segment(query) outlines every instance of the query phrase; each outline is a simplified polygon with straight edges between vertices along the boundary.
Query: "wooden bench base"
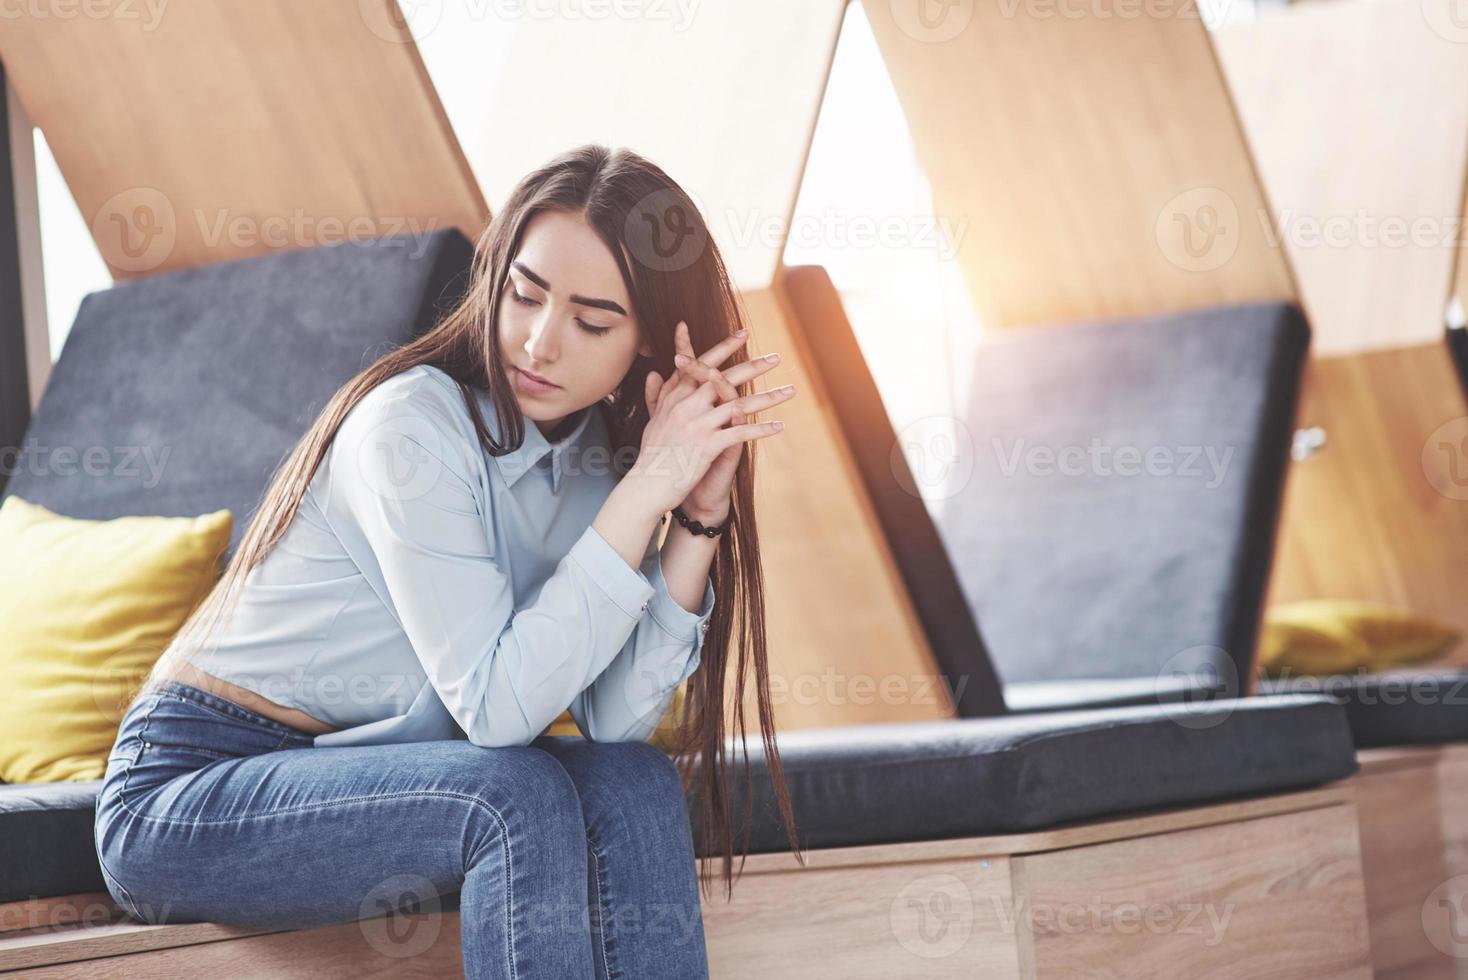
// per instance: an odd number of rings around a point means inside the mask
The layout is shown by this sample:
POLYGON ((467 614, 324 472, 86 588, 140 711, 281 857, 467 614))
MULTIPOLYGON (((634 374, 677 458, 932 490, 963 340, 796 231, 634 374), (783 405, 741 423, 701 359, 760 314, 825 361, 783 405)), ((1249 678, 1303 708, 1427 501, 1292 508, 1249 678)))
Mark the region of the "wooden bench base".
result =
POLYGON ((718 898, 703 911, 714 977, 799 975, 804 978, 976 977, 1007 978, 1216 976, 1371 977, 1370 956, 1354 799, 1349 788, 1340 787, 1023 835, 818 851, 803 868, 789 854, 751 856, 730 904, 718 898))
MULTIPOLYGON (((1047 978, 1093 973, 1099 964, 1116 977, 1162 977, 1211 975, 1369 978, 1372 973, 1354 786, 1346 784, 1236 803, 1149 814, 1030 834, 809 851, 805 866, 788 853, 751 855, 728 903, 717 886, 702 909, 713 977, 889 978, 893 976, 1047 978)), ((458 913, 383 918, 310 930, 267 932, 210 924, 144 925, 128 921, 34 927, 0 936, 0 969, 25 978, 71 978, 107 973, 127 977, 349 975, 355 978, 460 975, 458 913)), ((72 904, 102 903, 114 907, 105 895, 75 897, 72 904)))
POLYGON ((1354 787, 1359 807, 1363 866, 1367 884, 1367 904, 1376 977, 1394 980, 1468 980, 1468 746, 1368 750, 1360 753, 1361 772, 1349 781, 1354 787))

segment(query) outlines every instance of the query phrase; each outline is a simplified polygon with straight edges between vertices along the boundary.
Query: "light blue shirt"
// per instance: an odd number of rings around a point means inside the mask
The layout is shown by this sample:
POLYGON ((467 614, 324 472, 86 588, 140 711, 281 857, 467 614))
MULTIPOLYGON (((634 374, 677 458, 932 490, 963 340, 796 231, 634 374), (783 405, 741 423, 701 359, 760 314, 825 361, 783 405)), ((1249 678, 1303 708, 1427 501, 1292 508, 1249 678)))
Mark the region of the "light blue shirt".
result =
MULTIPOLYGON (((579 412, 571 432, 552 445, 527 416, 523 445, 498 458, 481 449, 458 386, 440 369, 421 364, 387 379, 362 398, 345 417, 283 537, 246 579, 235 612, 189 660, 205 671, 342 729, 315 737, 317 747, 460 738, 485 746, 528 745, 568 707, 583 735, 595 741, 645 740, 656 730, 677 688, 697 667, 715 596, 710 581, 697 614, 672 599, 662 572, 656 529, 636 570, 590 525, 616 484, 605 417, 595 404, 579 412)), ((487 391, 474 389, 486 426, 500 439, 499 422, 487 391)))

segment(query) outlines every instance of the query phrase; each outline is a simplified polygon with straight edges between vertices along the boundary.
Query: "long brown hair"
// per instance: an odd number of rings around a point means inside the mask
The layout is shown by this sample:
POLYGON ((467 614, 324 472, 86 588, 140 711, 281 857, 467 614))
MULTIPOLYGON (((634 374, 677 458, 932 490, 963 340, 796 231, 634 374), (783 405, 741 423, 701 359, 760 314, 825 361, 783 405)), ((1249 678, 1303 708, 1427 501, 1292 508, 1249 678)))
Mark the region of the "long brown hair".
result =
MULTIPOLYGON (((187 620, 153 672, 192 642, 200 641, 233 609, 246 577, 284 535, 342 420, 367 393, 386 379, 419 364, 432 364, 457 381, 483 450, 498 457, 516 449, 524 438, 523 418, 502 362, 496 330, 508 269, 531 219, 545 210, 581 214, 615 257, 652 357, 639 355, 617 389, 603 400, 614 461, 634 461, 648 417, 644 394, 648 372, 672 375, 676 323, 686 321, 695 351, 701 352, 746 325, 743 310, 701 214, 687 194, 657 166, 629 150, 587 144, 560 155, 522 179, 477 241, 471 276, 464 299, 430 331, 384 356, 340 387, 281 465, 214 589, 187 620), (507 441, 495 443, 470 388, 488 391, 507 441)), ((781 816, 794 853, 801 856, 777 747, 769 692, 765 610, 753 490, 756 442, 748 442, 737 472, 731 498, 732 527, 721 537, 711 571, 716 600, 697 670, 688 680, 673 751, 686 794, 697 792, 696 818, 704 852, 700 879, 709 883, 708 842, 720 843, 726 895, 732 895, 733 807, 726 759, 726 677, 736 625, 740 639, 734 689, 736 744, 744 750, 745 784, 752 789, 742 710, 747 670, 753 663, 762 741, 781 816)), ((740 871, 747 851, 753 791, 746 792, 740 871)), ((747 359, 743 346, 722 368, 747 359)), ((753 393, 751 382, 738 386, 741 396, 753 393)))

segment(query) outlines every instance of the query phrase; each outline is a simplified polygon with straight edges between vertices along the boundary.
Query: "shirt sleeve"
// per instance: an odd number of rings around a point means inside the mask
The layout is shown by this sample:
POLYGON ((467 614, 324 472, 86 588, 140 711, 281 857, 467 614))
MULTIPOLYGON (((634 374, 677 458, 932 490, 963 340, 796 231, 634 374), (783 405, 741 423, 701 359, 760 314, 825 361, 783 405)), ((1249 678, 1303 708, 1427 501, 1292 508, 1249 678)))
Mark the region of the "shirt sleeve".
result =
POLYGON ((672 702, 676 689, 697 669, 701 661, 701 651, 715 599, 712 581, 707 582, 699 610, 695 613, 683 608, 671 595, 663 575, 656 529, 640 566, 640 573, 653 587, 648 614, 641 619, 612 663, 571 702, 569 710, 582 734, 591 741, 645 741, 655 732, 672 702))
POLYGON ((437 413, 444 410, 422 396, 358 404, 343 422, 330 449, 331 473, 324 512, 403 630, 438 696, 472 743, 493 747, 530 744, 607 666, 627 642, 657 591, 639 570, 632 568, 594 528, 588 527, 546 580, 533 602, 516 612, 512 583, 497 561, 481 510, 490 505, 488 494, 462 455, 463 436, 437 413))

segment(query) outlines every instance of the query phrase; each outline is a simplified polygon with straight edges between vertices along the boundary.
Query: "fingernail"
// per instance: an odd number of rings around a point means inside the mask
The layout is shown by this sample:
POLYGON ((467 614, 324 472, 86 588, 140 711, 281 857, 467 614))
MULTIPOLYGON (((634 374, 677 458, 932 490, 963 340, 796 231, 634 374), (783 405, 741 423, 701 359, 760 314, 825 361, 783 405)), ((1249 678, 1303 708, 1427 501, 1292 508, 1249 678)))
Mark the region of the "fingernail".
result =
POLYGON ((771 362, 776 362, 780 359, 780 355, 777 353, 773 353, 766 355, 764 359, 771 362))
POLYGON ((785 426, 783 421, 775 421, 773 424, 775 429, 778 431, 783 430, 785 426))
POLYGON ((741 328, 735 332, 735 336, 742 338, 748 336, 748 330, 741 328))

